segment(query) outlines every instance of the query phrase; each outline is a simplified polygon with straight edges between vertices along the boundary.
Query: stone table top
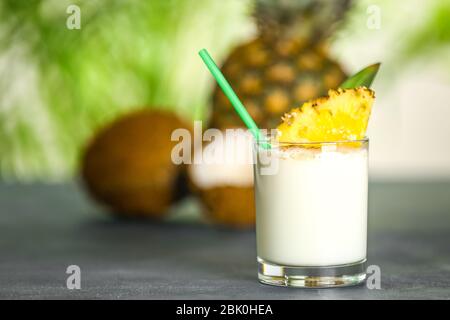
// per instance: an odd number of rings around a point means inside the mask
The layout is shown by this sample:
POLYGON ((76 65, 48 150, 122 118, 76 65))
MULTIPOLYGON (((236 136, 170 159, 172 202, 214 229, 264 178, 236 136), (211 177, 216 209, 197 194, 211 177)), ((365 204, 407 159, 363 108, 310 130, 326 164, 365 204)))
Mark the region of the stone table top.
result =
POLYGON ((51 298, 86 299, 420 299, 450 299, 450 182, 390 183, 374 182, 370 184, 369 217, 369 264, 375 264, 381 267, 381 290, 369 290, 365 285, 335 289, 297 289, 266 286, 258 284, 254 230, 241 231, 222 229, 198 222, 194 216, 200 211, 195 199, 188 199, 174 211, 175 218, 168 222, 131 221, 116 219, 102 212, 87 199, 77 184, 50 185, 34 184, 28 185, 0 184, 0 299, 47 299, 51 298), (81 269, 81 290, 68 290, 66 286, 66 267, 77 264, 81 269))

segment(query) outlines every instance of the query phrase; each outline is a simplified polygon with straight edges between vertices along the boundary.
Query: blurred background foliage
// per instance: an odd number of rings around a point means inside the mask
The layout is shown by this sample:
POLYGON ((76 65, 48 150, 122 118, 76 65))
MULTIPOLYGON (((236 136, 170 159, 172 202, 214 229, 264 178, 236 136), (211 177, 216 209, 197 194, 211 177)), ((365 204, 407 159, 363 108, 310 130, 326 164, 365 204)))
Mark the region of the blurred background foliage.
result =
MULTIPOLYGON (((0 174, 3 180, 32 181, 36 180, 55 181, 70 179, 76 171, 80 151, 97 127, 129 109, 143 106, 173 109, 186 119, 204 119, 208 117, 209 100, 213 84, 197 56, 197 51, 205 46, 220 62, 234 46, 255 34, 255 26, 251 18, 252 0, 183 0, 145 1, 93 0, 77 1, 55 0, 1 0, 0 5, 0 174), (70 3, 81 7, 81 30, 66 29, 67 8, 70 3)), ((405 68, 419 61, 425 68, 431 60, 449 75, 450 1, 434 0, 391 1, 387 0, 356 1, 345 22, 334 36, 332 48, 336 57, 350 73, 373 61, 383 61, 383 69, 374 88, 387 91, 393 90, 393 82, 400 81, 405 68), (381 30, 369 30, 366 25, 368 15, 367 8, 372 5, 379 5, 382 21, 381 30)), ((445 138, 450 138, 448 130, 443 133, 445 138)))
POLYGON ((361 59, 360 55, 361 51, 369 59, 376 55, 382 59, 384 66, 384 74, 390 77, 418 59, 429 63, 430 59, 439 57, 441 66, 449 66, 448 55, 450 47, 450 1, 434 0, 427 1, 415 0, 398 1, 378 0, 361 0, 354 2, 353 10, 349 12, 345 24, 335 38, 334 44, 335 54, 347 62, 354 61, 358 63, 361 59), (380 8, 381 25, 379 30, 370 30, 366 29, 367 20, 371 13, 374 6, 380 8))
POLYGON ((90 0, 86 1, 40 0, 25 1, 8 0, 0 2, 0 80, 0 150, 1 175, 5 178, 58 180, 69 177, 74 173, 80 149, 97 127, 126 110, 144 106, 157 106, 161 108, 176 108, 177 113, 189 118, 203 118, 208 92, 206 76, 198 66, 196 53, 201 46, 214 48, 213 52, 219 55, 241 37, 241 27, 248 23, 248 1, 210 1, 204 0, 132 1, 90 0), (67 30, 66 25, 66 8, 73 2, 81 7, 81 30, 67 30))

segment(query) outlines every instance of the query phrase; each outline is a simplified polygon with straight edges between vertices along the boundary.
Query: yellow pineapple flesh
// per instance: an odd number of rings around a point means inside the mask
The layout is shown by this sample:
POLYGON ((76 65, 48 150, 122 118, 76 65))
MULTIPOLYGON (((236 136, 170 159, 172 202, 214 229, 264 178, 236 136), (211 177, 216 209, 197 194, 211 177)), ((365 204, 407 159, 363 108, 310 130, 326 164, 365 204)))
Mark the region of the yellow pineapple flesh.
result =
POLYGON ((306 102, 301 107, 293 109, 282 117, 282 122, 277 129, 277 140, 284 143, 305 142, 325 142, 334 141, 357 140, 364 139, 373 103, 375 96, 373 91, 365 87, 361 87, 354 89, 340 89, 328 91, 328 97, 323 97, 306 102))

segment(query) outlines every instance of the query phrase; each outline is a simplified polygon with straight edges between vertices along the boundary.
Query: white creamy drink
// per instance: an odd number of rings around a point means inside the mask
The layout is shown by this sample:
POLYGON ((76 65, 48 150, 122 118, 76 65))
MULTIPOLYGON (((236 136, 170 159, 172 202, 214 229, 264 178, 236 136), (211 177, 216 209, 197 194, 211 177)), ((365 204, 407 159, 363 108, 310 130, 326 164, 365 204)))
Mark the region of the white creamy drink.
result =
POLYGON ((347 264, 358 262, 366 259, 368 175, 368 153, 365 145, 353 147, 349 146, 324 145, 320 148, 289 147, 283 150, 275 148, 271 151, 272 160, 277 160, 278 169, 275 174, 262 175, 259 170, 261 166, 258 162, 255 167, 255 192, 257 219, 257 249, 258 257, 268 263, 287 266, 329 266, 347 264))

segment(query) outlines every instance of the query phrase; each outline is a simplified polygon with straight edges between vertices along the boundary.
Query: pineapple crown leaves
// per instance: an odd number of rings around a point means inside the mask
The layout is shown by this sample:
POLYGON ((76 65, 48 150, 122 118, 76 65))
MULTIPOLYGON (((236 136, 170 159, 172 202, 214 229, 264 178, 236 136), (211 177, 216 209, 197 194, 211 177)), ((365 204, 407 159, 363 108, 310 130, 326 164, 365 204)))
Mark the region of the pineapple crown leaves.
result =
POLYGON ((256 0, 255 7, 256 15, 260 14, 266 16, 270 16, 276 18, 287 18, 291 17, 296 18, 303 14, 312 14, 316 15, 324 14, 329 18, 335 18, 337 21, 341 16, 350 6, 352 0, 274 0, 256 0))
POLYGON ((343 89, 348 89, 360 87, 365 87, 370 88, 371 85, 380 67, 381 63, 377 63, 369 66, 363 69, 346 79, 339 87, 343 89))
POLYGON ((286 33, 288 29, 295 36, 302 36, 310 38, 325 37, 329 35, 334 31, 336 23, 341 20, 352 4, 352 0, 255 0, 254 15, 258 24, 259 29, 264 33, 269 34, 281 32, 286 33))

